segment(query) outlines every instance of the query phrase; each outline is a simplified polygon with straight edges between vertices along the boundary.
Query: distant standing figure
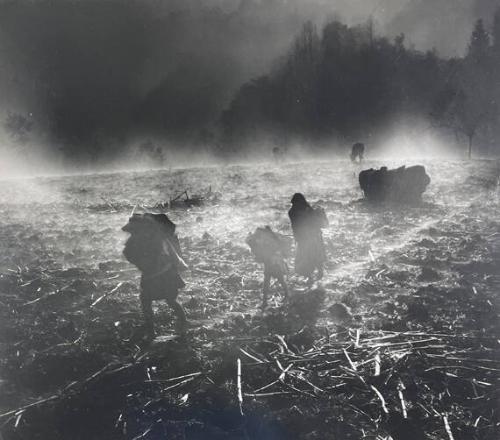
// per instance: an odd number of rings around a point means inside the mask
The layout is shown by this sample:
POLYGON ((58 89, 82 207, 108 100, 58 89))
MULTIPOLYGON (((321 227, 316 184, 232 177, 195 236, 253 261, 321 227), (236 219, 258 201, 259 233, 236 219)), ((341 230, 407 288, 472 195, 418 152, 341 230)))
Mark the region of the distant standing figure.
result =
POLYGON ((365 147, 363 143, 358 142, 354 144, 353 144, 350 157, 353 163, 357 162, 361 163, 364 157, 364 153, 365 147))
POLYGON ((186 329, 187 321, 183 306, 176 300, 180 289, 185 285, 179 274, 179 270, 185 270, 187 266, 182 257, 179 241, 175 231, 176 225, 164 214, 134 214, 122 230, 131 234, 125 245, 123 253, 127 260, 136 266, 141 272, 140 291, 140 300, 146 328, 149 336, 154 336, 154 328, 152 302, 156 300, 165 300, 172 307, 177 318, 180 333, 184 334, 186 329))
POLYGON ((286 148, 284 151, 282 148, 278 147, 274 147, 272 150, 273 157, 275 162, 278 163, 283 162, 286 156, 286 148))
POLYGON ((326 253, 321 229, 328 226, 328 221, 322 208, 313 209, 302 194, 296 192, 291 200, 292 206, 288 213, 290 218, 294 237, 297 244, 297 250, 295 262, 295 271, 299 274, 308 278, 308 282, 312 282, 313 274, 316 269, 318 272, 318 279, 322 279, 324 270, 323 266, 326 259, 326 253))

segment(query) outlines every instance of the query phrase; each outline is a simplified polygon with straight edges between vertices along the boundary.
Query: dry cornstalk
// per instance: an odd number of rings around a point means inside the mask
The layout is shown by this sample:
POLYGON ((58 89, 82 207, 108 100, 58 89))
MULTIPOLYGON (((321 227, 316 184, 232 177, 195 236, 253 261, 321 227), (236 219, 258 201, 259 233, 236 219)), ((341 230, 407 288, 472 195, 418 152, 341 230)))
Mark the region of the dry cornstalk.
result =
POLYGON ((54 395, 49 397, 32 403, 24 406, 20 408, 8 411, 8 412, 1 414, 0 413, 0 418, 1 418, 22 412, 29 408, 37 406, 42 404, 56 399, 60 397, 58 395, 54 395))
POLYGON ((209 275, 215 275, 219 276, 220 274, 221 273, 209 270, 203 269, 197 267, 193 267, 192 270, 197 272, 209 275))
POLYGON ((275 335, 278 340, 279 340, 280 344, 279 343, 280 348, 280 352, 281 350, 283 354, 287 352, 293 354, 293 353, 289 348, 283 337, 283 336, 277 334, 275 335))
POLYGON ((308 396, 314 398, 318 397, 306 391, 302 390, 299 389, 288 383, 284 383, 285 386, 291 389, 300 394, 308 396))
POLYGON ((178 380, 189 378, 190 378, 201 375, 203 373, 201 372, 195 372, 197 373, 192 373, 176 377, 167 379, 152 379, 145 381, 148 382, 172 382, 178 380))
POLYGON ((291 392, 287 391, 283 391, 279 392, 263 393, 245 393, 244 395, 248 397, 268 397, 286 394, 291 394, 291 392))
POLYGON ((20 411, 21 412, 16 413, 16 417, 17 416, 15 421, 14 428, 16 428, 17 429, 24 413, 24 410, 20 411))
POLYGON ((96 305, 105 298, 110 295, 111 295, 119 290, 118 289, 122 286, 123 282, 119 282, 111 291, 106 293, 97 299, 92 303, 90 307, 94 307, 96 305))
POLYGON ((351 359, 349 355, 345 349, 343 349, 343 352, 350 365, 350 366, 353 371, 357 371, 357 367, 356 365, 351 359))
POLYGON ((325 391, 317 386, 315 385, 304 377, 303 378, 303 374, 295 374, 292 376, 300 380, 301 380, 312 387, 316 392, 324 393, 325 391))
MULTIPOLYGON (((276 380, 254 391, 254 393, 259 393, 259 392, 269 388, 274 385, 280 382, 279 380, 276 380)), ((245 395, 250 395, 246 393, 245 393, 245 395)))
POLYGON ((454 440, 454 438, 448 419, 449 418, 445 415, 443 415, 443 421, 445 428, 446 431, 450 440, 454 440))
POLYGON ((154 424, 153 424, 147 428, 143 433, 138 435, 131 440, 139 440, 146 437, 146 435, 150 433, 152 431, 154 424))
MULTIPOLYGON (((437 341, 437 339, 435 338, 427 338, 429 339, 411 340, 400 342, 388 343, 390 342, 376 344, 371 347, 375 348, 388 347, 403 346, 408 345, 413 346, 420 343, 426 342, 437 341)), ((447 346, 445 345, 428 345, 430 346, 419 347, 415 347, 419 349, 428 348, 444 348, 447 346)))
POLYGON ((278 366, 282 372, 281 373, 279 377, 279 381, 283 382, 285 378, 286 374, 290 369, 293 365, 293 363, 291 363, 285 368, 284 369, 278 359, 275 359, 278 366))
POLYGON ((243 410, 243 396, 242 392, 241 371, 241 361, 239 357, 237 360, 237 389, 239 406, 240 410, 240 414, 243 416, 244 415, 243 410))
POLYGON ((176 388, 192 381, 196 378, 196 376, 192 376, 182 381, 168 387, 162 389, 163 392, 168 391, 172 389, 176 388))
POLYGON ((389 414, 389 412, 386 405, 386 402, 383 396, 380 392, 375 386, 371 385, 371 389, 375 392, 381 402, 382 408, 384 412, 384 413, 389 414))
POLYGON ((378 351, 377 352, 375 355, 374 362, 375 362, 374 367, 375 369, 374 376, 380 376, 381 370, 381 364, 380 355, 378 351))
POLYGON ((400 381, 398 385, 398 394, 400 401, 403 415, 404 419, 407 419, 408 418, 405 400, 404 399, 403 391, 405 388, 404 384, 400 381))
POLYGON ((265 362, 252 355, 246 351, 244 350, 240 347, 239 350, 244 354, 253 360, 260 364, 264 363, 265 362))

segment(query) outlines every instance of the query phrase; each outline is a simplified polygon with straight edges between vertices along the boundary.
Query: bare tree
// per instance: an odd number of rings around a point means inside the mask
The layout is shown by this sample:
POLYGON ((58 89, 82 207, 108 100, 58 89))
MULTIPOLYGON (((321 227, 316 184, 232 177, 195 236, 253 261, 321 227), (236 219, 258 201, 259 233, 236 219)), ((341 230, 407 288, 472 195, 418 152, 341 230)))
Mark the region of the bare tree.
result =
POLYGON ((466 74, 462 72, 462 84, 458 88, 445 91, 440 98, 435 110, 434 115, 440 126, 448 128, 454 131, 457 135, 461 135, 466 137, 468 144, 468 159, 472 159, 473 144, 475 138, 479 131, 488 125, 496 113, 496 105, 489 94, 488 91, 487 83, 482 83, 478 77, 473 73, 469 72, 466 74))
POLYGON ((32 119, 21 114, 9 112, 4 122, 4 128, 7 133, 15 141, 23 144, 28 141, 29 135, 32 129, 34 124, 32 119))
POLYGON ((494 84, 494 71, 490 54, 490 40, 489 35, 485 29, 482 20, 478 20, 472 33, 467 56, 457 64, 452 85, 450 85, 439 95, 434 104, 433 116, 439 125, 453 130, 455 134, 465 136, 468 143, 467 155, 470 160, 472 157, 474 140, 479 132, 493 122, 498 112, 498 108, 491 89, 491 84, 494 84))

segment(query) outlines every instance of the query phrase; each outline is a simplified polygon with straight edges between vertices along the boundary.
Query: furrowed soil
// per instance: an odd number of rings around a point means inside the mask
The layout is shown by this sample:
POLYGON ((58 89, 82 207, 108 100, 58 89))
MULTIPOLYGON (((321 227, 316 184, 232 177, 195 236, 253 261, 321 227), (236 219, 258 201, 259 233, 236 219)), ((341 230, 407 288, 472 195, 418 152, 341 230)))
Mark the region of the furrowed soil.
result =
MULTIPOLYGON (((500 203, 498 163, 491 161, 423 163, 432 180, 421 204, 414 206, 374 206, 362 201, 356 175, 359 169, 343 161, 338 162, 152 171, 0 181, 0 438, 5 440, 174 439, 500 439, 500 203), (135 206, 136 211, 166 212, 175 223, 190 270, 183 274, 186 284, 180 296, 191 325, 186 339, 175 338, 175 321, 169 307, 160 301, 155 303, 157 338, 151 342, 144 338, 138 296, 139 272, 121 256, 127 235, 121 230, 135 206), (310 288, 290 270, 291 300, 285 304, 276 285, 267 310, 260 309, 263 274, 244 241, 257 226, 268 225, 285 235, 292 234, 287 215, 290 197, 298 191, 325 209, 330 223, 324 234, 329 259, 324 280, 310 288), (186 190, 196 203, 184 205, 181 193, 186 190), (165 202, 177 198, 175 206, 165 209, 165 202)), ((365 168, 400 164, 367 162, 365 168)))

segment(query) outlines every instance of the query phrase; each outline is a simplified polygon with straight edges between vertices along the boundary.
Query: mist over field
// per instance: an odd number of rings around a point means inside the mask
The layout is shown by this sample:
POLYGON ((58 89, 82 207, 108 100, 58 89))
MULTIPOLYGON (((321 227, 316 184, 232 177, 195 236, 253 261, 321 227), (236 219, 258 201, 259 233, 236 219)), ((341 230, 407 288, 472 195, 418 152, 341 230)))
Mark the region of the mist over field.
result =
POLYGON ((8 180, 0 181, 0 377, 0 431, 4 439, 37 438, 44 440, 161 438, 316 439, 387 435, 399 440, 398 433, 409 426, 425 440, 424 432, 447 436, 443 416, 458 439, 472 431, 485 440, 497 440, 499 410, 497 402, 499 319, 499 167, 493 161, 367 160, 363 168, 423 164, 432 179, 421 203, 414 205, 369 204, 363 201, 356 174, 361 167, 346 160, 158 170, 8 180), (157 338, 148 343, 141 339, 142 319, 138 297, 139 271, 121 256, 127 234, 121 230, 131 213, 165 213, 176 223, 183 255, 190 268, 182 276, 186 283, 179 296, 190 322, 187 340, 175 339, 171 308, 157 300, 154 311, 157 338), (291 240, 292 232, 287 214, 292 194, 298 190, 325 209, 329 224, 322 232, 328 257, 324 278, 311 289, 293 270, 293 257, 288 256, 291 302, 273 285, 267 309, 261 310, 263 270, 246 245, 247 234, 265 224, 291 240), (237 379, 238 363, 243 374, 237 379))
POLYGON ((500 432, 500 7, 498 0, 0 0, 0 440, 499 440, 500 432))
MULTIPOLYGON (((0 83, 1 155, 3 172, 36 173, 57 170, 117 168, 128 162, 132 166, 174 166, 190 157, 201 163, 206 157, 229 158, 263 156, 277 146, 342 156, 352 143, 362 139, 375 151, 384 150, 385 135, 417 125, 426 136, 442 139, 455 150, 466 151, 468 122, 456 112, 457 106, 484 107, 479 87, 467 78, 466 57, 471 58, 470 45, 476 20, 483 18, 486 41, 480 36, 479 43, 493 48, 498 46, 498 25, 494 23, 495 0, 466 0, 408 1, 393 0, 347 1, 304 0, 120 1, 21 0, 0 2, 0 83), (462 100, 460 90, 467 96, 466 104, 462 100)), ((483 117, 485 123, 473 133, 480 155, 496 155, 498 113, 488 110, 483 117)), ((472 75, 495 77, 499 61, 492 61, 472 75)), ((492 80, 481 78, 483 87, 498 97, 498 87, 492 80)), ((413 130, 409 137, 421 136, 413 130)))

